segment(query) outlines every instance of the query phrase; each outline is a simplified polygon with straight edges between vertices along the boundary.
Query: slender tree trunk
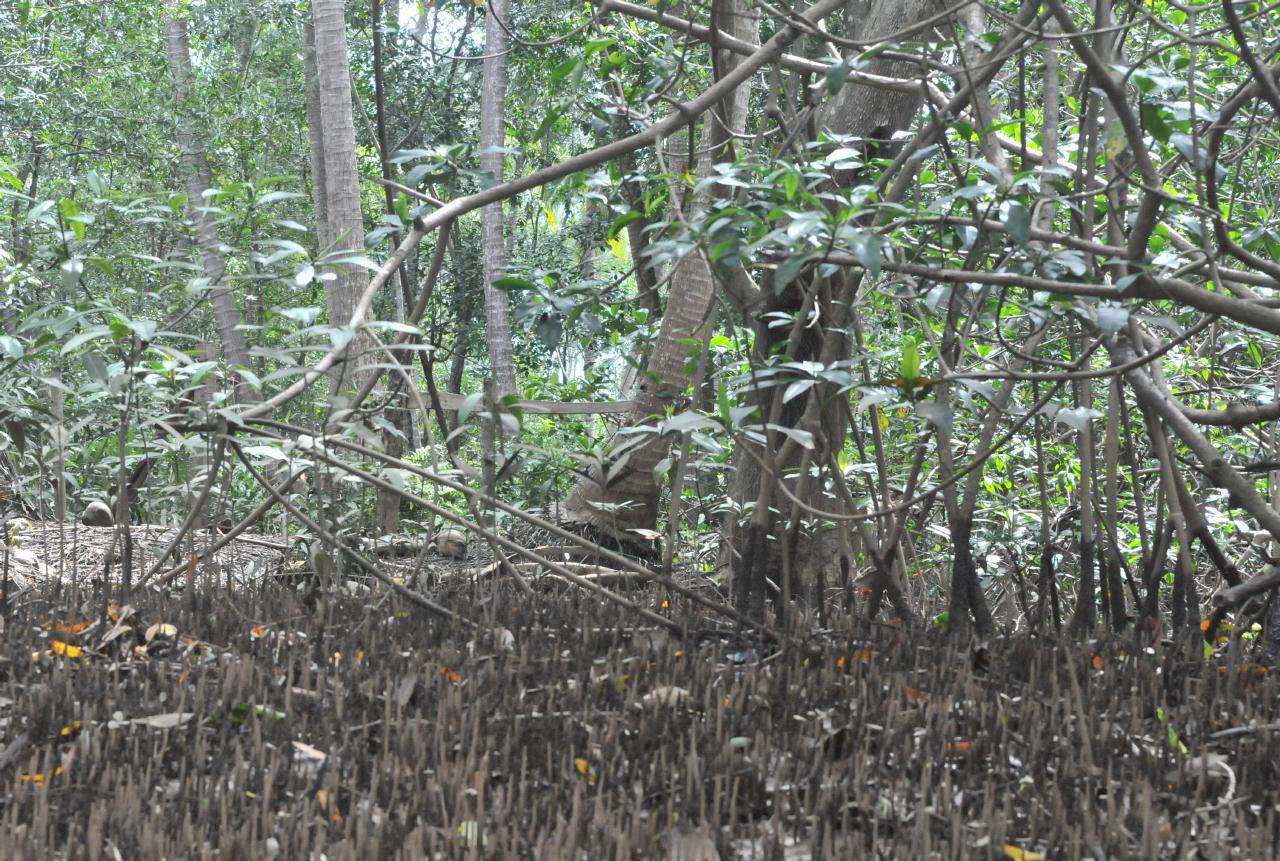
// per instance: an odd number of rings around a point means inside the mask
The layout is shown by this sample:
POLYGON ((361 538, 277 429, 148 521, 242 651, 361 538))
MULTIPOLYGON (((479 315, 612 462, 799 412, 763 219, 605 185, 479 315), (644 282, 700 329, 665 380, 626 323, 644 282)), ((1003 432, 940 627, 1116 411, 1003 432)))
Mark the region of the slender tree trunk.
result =
MULTIPOLYGON (((173 93, 177 116, 177 137, 181 154, 181 165, 187 192, 187 211, 194 226, 202 271, 210 286, 209 299, 224 358, 232 368, 248 368, 250 363, 246 337, 240 328, 241 318, 228 282, 226 260, 222 253, 214 219, 206 210, 204 194, 212 185, 209 163, 191 110, 192 82, 193 78, 186 18, 180 16, 181 7, 172 3, 164 29, 169 67, 174 80, 173 93)), ((235 396, 242 402, 254 402, 260 398, 248 381, 238 379, 235 396)))
MULTIPOLYGON (((360 203, 360 192, 344 5, 343 0, 313 0, 312 15, 314 29, 316 75, 319 86, 320 137, 323 151, 324 197, 321 245, 330 255, 340 252, 363 254, 363 218, 360 203)), ((328 265, 336 277, 325 286, 330 325, 342 327, 349 322, 367 280, 362 268, 339 262, 328 265)), ((359 387, 361 373, 358 368, 369 360, 359 354, 369 348, 369 338, 355 337, 350 344, 347 362, 340 366, 334 381, 342 380, 344 387, 359 387)))
MULTIPOLYGON (((1079 560, 1077 603, 1072 625, 1073 631, 1080 635, 1088 635, 1097 625, 1095 515, 1094 503, 1095 465, 1092 424, 1091 420, 1086 419, 1077 434, 1077 449, 1080 466, 1080 477, 1077 498, 1080 511, 1079 560)), ((1081 379, 1075 383, 1077 409, 1092 409, 1092 388, 1090 381, 1081 379)), ((1083 350, 1084 342, 1082 338, 1077 341, 1077 350, 1083 350)))
MULTIPOLYGON (((385 36, 382 24, 382 0, 371 0, 371 13, 374 67, 376 133, 382 176, 388 180, 396 177, 390 157, 387 128, 384 57, 388 54, 384 46, 385 36)), ((391 397, 387 412, 391 425, 382 429, 383 452, 398 459, 404 454, 405 441, 411 435, 411 417, 406 405, 406 382, 397 371, 388 381, 391 397)), ((391 489, 378 488, 375 527, 378 535, 393 535, 399 530, 401 498, 391 489)), ((411 303, 409 276, 406 265, 402 264, 397 268, 396 321, 402 323, 411 303)), ((409 373, 413 367, 413 350, 395 351, 396 361, 409 373)), ((394 213, 394 193, 390 186, 384 186, 385 213, 394 213)), ((389 15, 398 15, 398 5, 386 7, 389 15)), ((396 232, 391 235, 392 245, 398 245, 400 234, 396 232)), ((389 22, 394 28, 399 22, 393 17, 389 22)))
MULTIPOLYGON (((481 209, 482 233, 482 250, 487 344, 498 398, 518 391, 514 364, 510 302, 507 293, 495 287, 493 282, 505 275, 507 256, 504 234, 503 207, 500 201, 481 209)), ((486 17, 486 32, 481 101, 480 167, 495 183, 502 182, 505 159, 505 102, 508 78, 507 0, 489 0, 486 17)))
POLYGON ((317 256, 323 252, 324 237, 329 235, 325 189, 323 120, 320 105, 320 85, 316 64, 315 32, 312 15, 304 15, 303 27, 304 39, 304 52, 303 61, 312 182, 311 186, 317 242, 317 256))

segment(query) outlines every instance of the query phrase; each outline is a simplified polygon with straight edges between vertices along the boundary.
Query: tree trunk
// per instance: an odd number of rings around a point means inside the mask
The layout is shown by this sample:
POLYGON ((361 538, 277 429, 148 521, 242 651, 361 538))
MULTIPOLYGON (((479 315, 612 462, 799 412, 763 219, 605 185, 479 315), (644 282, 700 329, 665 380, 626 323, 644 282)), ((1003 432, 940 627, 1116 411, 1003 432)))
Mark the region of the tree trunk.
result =
MULTIPOLYGON (((660 486, 653 469, 669 454, 671 437, 617 433, 610 439, 611 463, 599 465, 582 478, 564 506, 566 517, 626 542, 629 530, 656 530, 660 486)), ((706 257, 695 251, 682 258, 674 269, 668 301, 648 365, 635 394, 637 424, 666 414, 669 407, 679 412, 688 402, 689 377, 685 370, 691 342, 704 345, 709 335, 717 286, 706 257)), ((720 107, 721 119, 706 118, 701 150, 707 151, 696 174, 705 176, 731 140, 724 130, 744 131, 751 86, 745 83, 720 107)), ((720 6, 719 28, 740 39, 758 44, 758 13, 746 9, 742 0, 730 0, 720 6)), ((721 77, 735 66, 739 58, 726 51, 718 51, 714 64, 721 77)), ((696 221, 697 213, 687 213, 688 220, 696 221)))
POLYGON ((323 237, 328 236, 325 188, 323 121, 320 106, 320 85, 316 65, 315 31, 311 15, 305 15, 303 20, 304 48, 303 61, 312 182, 311 186, 317 242, 316 257, 323 251, 323 237))
MULTIPOLYGON (((320 139, 323 157, 323 210, 321 246, 329 255, 345 256, 337 252, 363 254, 364 231, 360 194, 344 6, 343 0, 313 0, 312 15, 314 30, 316 76, 319 92, 320 139)), ((330 325, 340 327, 348 324, 367 281, 363 270, 351 264, 335 263, 328 266, 337 276, 325 286, 330 325)), ((348 360, 338 366, 334 384, 357 388, 362 380, 359 367, 369 361, 360 354, 369 347, 370 339, 357 336, 348 347, 348 360)))
MULTIPOLYGON (((517 386, 514 363, 510 303, 507 293, 495 287, 493 282, 504 276, 507 263, 502 202, 482 207, 482 252, 487 342, 498 398, 515 393, 517 386)), ((486 22, 485 54, 481 97, 480 168, 495 183, 502 182, 505 159, 505 100, 507 88, 507 0, 489 0, 486 22)))
MULTIPOLYGON (((825 557, 830 564, 838 564, 832 553, 810 546, 816 535, 798 532, 796 519, 800 511, 789 501, 769 511, 777 495, 767 485, 793 477, 807 452, 791 445, 791 458, 779 459, 779 447, 762 446, 745 440, 739 444, 731 486, 732 511, 742 511, 754 503, 752 521, 740 524, 731 512, 725 525, 725 555, 733 571, 735 601, 741 610, 759 616, 762 612, 766 576, 777 577, 799 571, 796 559, 825 557), (763 476, 762 463, 770 463, 770 476, 763 476), (796 537, 783 541, 784 527, 796 537)), ((742 309, 756 327, 755 362, 758 366, 789 339, 787 328, 770 327, 764 313, 802 314, 817 303, 823 325, 820 333, 805 332, 790 349, 789 360, 830 361, 848 358, 851 342, 841 331, 849 326, 848 305, 830 299, 849 297, 857 287, 834 277, 828 285, 825 299, 816 294, 823 286, 794 284, 782 292, 767 290, 763 307, 742 309)), ((892 135, 910 125, 919 107, 921 96, 846 83, 826 107, 821 123, 832 132, 862 139, 869 156, 884 156, 893 148, 892 135)), ((937 0, 874 0, 864 19, 854 25, 852 11, 847 17, 857 39, 866 43, 891 36, 932 15, 940 6, 937 0)), ((807 454, 812 463, 825 464, 842 445, 847 418, 841 399, 815 390, 811 396, 824 398, 823 414, 814 421, 816 451, 807 454)), ((877 57, 859 68, 880 75, 911 78, 919 74, 912 64, 877 57)), ((802 415, 803 399, 797 399, 777 412, 777 424, 793 427, 802 415)), ((774 390, 768 389, 753 394, 762 420, 770 416, 774 390)), ((822 482, 808 482, 808 501, 824 509, 822 482)), ((794 595, 810 594, 807 584, 798 581, 783 583, 794 595)), ((846 184, 855 181, 853 176, 836 176, 835 183, 846 184)), ((858 277, 846 272, 845 279, 858 277)))
MULTIPOLYGON (((382 0, 371 0, 372 43, 374 63, 375 109, 377 140, 382 176, 386 179, 396 179, 389 149, 384 74, 385 41, 381 18, 382 0)), ((406 440, 411 439, 412 423, 405 392, 409 385, 397 371, 388 382, 392 394, 386 411, 390 424, 382 429, 382 444, 384 453, 393 458, 403 457, 406 440)), ((399 530, 401 499, 393 489, 380 487, 377 492, 375 528, 378 535, 393 535, 399 530)), ((411 303, 411 291, 407 267, 402 262, 396 273, 399 289, 395 291, 396 322, 403 323, 411 303)), ((394 351, 395 359, 405 371, 411 373, 414 359, 413 350, 394 351)), ((390 186, 384 186, 385 213, 394 214, 394 193, 390 186)), ((398 4, 387 8, 389 15, 398 16, 398 4)), ((397 232, 391 235, 392 245, 398 245, 401 235, 397 232)), ((398 19, 394 17, 389 22, 392 27, 398 26, 398 19)))
MULTIPOLYGON (((232 368, 248 368, 250 364, 246 337, 240 328, 241 318, 228 282, 226 260, 222 253, 214 219, 205 209, 204 192, 212 186, 209 162, 190 108, 193 78, 186 18, 180 17, 180 7, 172 3, 164 30, 169 67, 174 80, 173 93, 177 116, 177 135, 181 156, 181 164, 187 195, 187 210, 194 227, 203 273, 209 284, 209 299, 224 358, 232 368)), ((240 402, 256 402, 260 397, 247 381, 237 378, 236 397, 240 402)))

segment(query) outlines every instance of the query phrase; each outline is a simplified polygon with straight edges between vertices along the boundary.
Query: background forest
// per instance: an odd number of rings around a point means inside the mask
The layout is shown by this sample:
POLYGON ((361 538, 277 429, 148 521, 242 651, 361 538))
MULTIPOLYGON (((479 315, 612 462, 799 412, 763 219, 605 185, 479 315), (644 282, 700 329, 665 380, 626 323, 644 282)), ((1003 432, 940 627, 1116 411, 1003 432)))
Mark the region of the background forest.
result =
POLYGON ((536 2, 277 0, 6 1, 0 5, 0 484, 6 511, 26 523, 107 528, 101 608, 139 588, 195 580, 212 552, 239 537, 297 551, 308 591, 390 590, 435 620, 494 631, 495 598, 461 600, 429 564, 401 577, 379 561, 394 552, 464 556, 519 603, 545 574, 566 581, 627 619, 684 636, 744 636, 758 647, 874 631, 937 636, 972 671, 986 670, 997 637, 1086 641, 1098 671, 1114 637, 1159 668, 1280 658, 1280 365, 1280 233, 1277 226, 1280 13, 1269 2, 826 0, 788 8, 760 0, 536 2), (134 527, 168 528, 164 552, 134 559, 134 527), (540 544, 575 548, 558 560, 540 544))

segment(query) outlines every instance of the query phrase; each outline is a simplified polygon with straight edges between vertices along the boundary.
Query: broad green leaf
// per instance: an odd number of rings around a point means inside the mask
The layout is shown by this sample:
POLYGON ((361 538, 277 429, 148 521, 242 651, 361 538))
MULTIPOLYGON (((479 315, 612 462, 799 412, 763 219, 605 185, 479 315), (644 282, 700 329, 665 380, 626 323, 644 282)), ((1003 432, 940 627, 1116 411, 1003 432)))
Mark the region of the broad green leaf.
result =
POLYGON ((1004 206, 1003 220, 1011 238, 1018 246, 1024 247, 1030 242, 1031 220, 1030 213, 1026 206, 1017 201, 1010 201, 1004 206))

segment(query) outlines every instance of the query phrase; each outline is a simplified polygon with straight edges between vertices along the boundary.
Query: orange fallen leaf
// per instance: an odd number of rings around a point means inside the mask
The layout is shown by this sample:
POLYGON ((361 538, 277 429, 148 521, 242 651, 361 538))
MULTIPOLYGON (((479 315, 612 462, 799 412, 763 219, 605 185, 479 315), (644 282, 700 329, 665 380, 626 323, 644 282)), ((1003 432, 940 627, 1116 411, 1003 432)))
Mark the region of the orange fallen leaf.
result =
POLYGON ((462 682, 463 678, 460 674, 444 665, 439 665, 440 673, 446 677, 450 682, 456 685, 462 682))
POLYGON ((1101 655, 1094 655, 1091 661, 1092 668, 1099 671, 1103 670, 1104 660, 1101 655))
POLYGON ((849 665, 860 663, 866 664, 871 662, 879 653, 878 649, 871 647, 865 647, 856 649, 847 656, 842 654, 837 660, 836 667, 842 669, 849 665))
POLYGON ((661 605, 661 609, 670 609, 670 604, 669 599, 664 598, 661 605))
POLYGON ((946 742, 945 749, 949 752, 969 752, 972 747, 972 742, 968 740, 955 740, 946 742))
POLYGON ((267 627, 260 625, 256 625, 251 628, 250 631, 251 638, 256 639, 260 639, 266 636, 267 632, 267 627))
POLYGON ((336 801, 327 790, 322 788, 317 790, 315 796, 322 809, 328 814, 331 822, 336 825, 340 825, 344 821, 336 801))
POLYGON ((92 627, 96 624, 96 620, 86 620, 81 622, 72 624, 56 623, 50 623, 43 626, 44 630, 59 634, 68 635, 77 635, 92 627))
POLYGON ((917 703, 926 703, 929 697, 928 693, 919 690, 911 687, 906 687, 903 691, 908 702, 917 703))

